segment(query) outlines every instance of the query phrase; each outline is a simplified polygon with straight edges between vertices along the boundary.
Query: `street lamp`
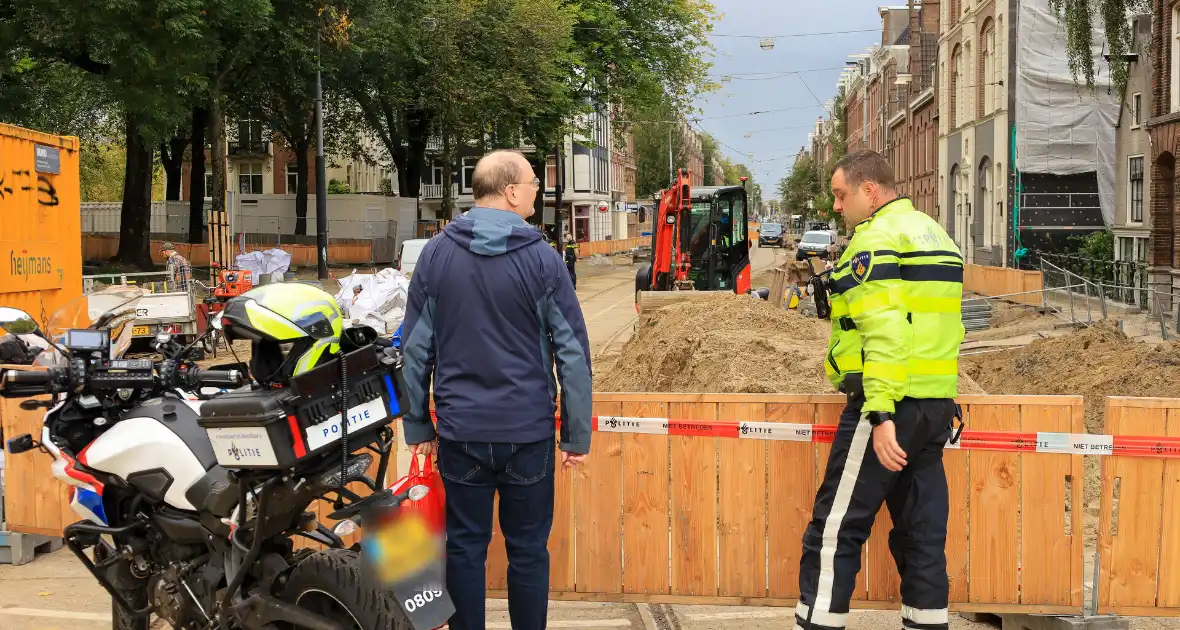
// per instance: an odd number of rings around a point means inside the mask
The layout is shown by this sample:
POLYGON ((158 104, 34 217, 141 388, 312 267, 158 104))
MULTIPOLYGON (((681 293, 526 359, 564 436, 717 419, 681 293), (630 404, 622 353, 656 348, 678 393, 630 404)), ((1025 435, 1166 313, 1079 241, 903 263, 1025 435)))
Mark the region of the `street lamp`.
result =
POLYGON ((723 75, 720 79, 721 83, 726 84, 731 83, 729 82, 733 79, 728 75, 723 75))
POLYGON ((775 45, 775 41, 773 37, 764 37, 759 39, 759 45, 762 50, 767 51, 772 50, 775 45))

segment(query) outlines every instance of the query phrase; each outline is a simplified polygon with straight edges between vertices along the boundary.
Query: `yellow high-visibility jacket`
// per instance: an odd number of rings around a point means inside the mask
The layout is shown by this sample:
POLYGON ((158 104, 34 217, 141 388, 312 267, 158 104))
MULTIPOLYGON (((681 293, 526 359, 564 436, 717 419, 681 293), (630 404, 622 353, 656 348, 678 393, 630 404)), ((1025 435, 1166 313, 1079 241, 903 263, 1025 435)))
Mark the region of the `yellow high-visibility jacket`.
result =
POLYGON ((935 220, 915 210, 909 198, 900 197, 882 207, 856 228, 852 239, 829 278, 832 328, 825 369, 830 382, 839 387, 848 373, 861 373, 865 397, 862 411, 895 412, 895 403, 907 396, 914 398, 955 398, 957 394, 959 348, 965 333, 961 317, 963 258, 955 243, 935 220))

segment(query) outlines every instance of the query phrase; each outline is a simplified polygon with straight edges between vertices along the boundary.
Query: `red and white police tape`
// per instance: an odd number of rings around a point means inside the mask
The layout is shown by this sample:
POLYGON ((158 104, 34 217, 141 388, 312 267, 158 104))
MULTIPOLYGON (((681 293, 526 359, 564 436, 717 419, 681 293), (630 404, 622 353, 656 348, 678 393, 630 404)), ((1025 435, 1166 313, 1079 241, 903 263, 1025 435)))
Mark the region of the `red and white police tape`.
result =
MULTIPOLYGON (((1049 432, 1021 432, 964 430, 957 443, 945 445, 949 449, 977 450, 1161 458, 1180 458, 1180 437, 1098 435, 1049 432)), ((731 438, 780 441, 822 443, 833 443, 836 426, 792 423, 779 423, 744 421, 700 421, 657 418, 613 416, 594 416, 593 431, 602 432, 659 435, 731 438)))

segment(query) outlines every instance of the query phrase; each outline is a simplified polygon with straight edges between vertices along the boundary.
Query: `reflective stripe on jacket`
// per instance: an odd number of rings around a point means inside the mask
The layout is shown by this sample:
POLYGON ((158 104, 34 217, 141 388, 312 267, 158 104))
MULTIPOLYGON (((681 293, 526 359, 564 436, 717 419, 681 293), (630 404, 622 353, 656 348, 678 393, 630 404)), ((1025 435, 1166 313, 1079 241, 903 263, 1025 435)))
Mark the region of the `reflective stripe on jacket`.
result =
POLYGON ((838 387, 847 373, 862 373, 865 396, 864 411, 894 412, 895 402, 906 396, 917 398, 955 398, 957 394, 959 347, 965 335, 961 317, 963 258, 954 242, 934 219, 915 210, 909 198, 901 197, 885 205, 856 228, 853 238, 830 276, 832 333, 825 368, 829 380, 838 387))

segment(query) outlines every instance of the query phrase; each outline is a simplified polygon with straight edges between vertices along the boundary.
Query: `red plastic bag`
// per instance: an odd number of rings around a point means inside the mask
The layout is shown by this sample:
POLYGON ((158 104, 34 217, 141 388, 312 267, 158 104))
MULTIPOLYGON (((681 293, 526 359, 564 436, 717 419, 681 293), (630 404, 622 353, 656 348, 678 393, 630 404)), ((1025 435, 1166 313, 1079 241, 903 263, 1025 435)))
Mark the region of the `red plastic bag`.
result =
POLYGON ((407 475, 397 480, 391 487, 393 494, 400 494, 418 484, 427 488, 427 493, 418 500, 410 500, 403 503, 402 511, 406 513, 415 513, 423 517, 432 533, 445 533, 445 490, 441 476, 435 468, 432 456, 425 456, 425 464, 420 467, 417 455, 412 455, 409 471, 407 475))

